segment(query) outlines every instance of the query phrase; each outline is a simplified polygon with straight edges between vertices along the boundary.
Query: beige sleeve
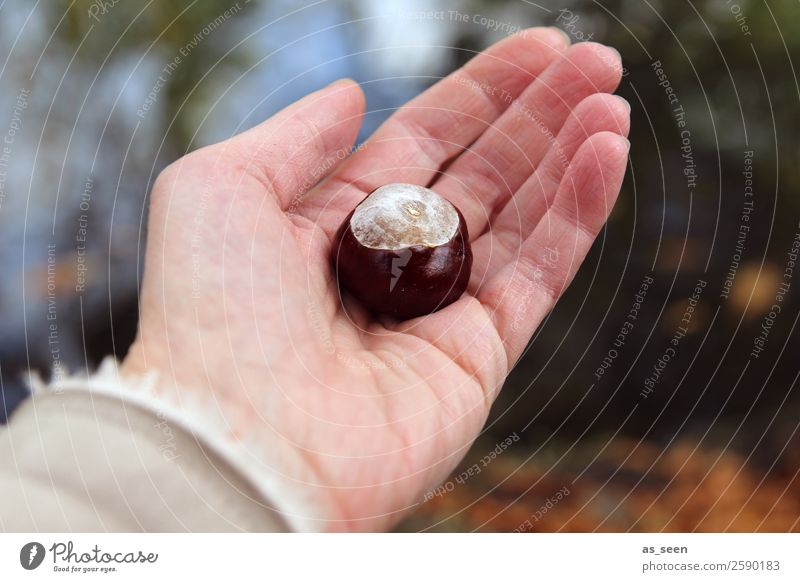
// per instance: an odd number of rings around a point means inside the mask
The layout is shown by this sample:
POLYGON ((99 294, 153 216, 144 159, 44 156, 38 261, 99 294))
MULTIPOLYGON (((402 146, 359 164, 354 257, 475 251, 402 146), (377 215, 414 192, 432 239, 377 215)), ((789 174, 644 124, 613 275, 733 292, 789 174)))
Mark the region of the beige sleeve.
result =
POLYGON ((226 452, 192 431, 177 414, 157 409, 136 398, 130 399, 114 392, 93 390, 88 384, 84 388, 72 386, 70 390, 44 390, 29 399, 13 414, 7 427, 0 427, 0 530, 7 532, 36 531, 109 531, 113 532, 170 531, 288 531, 287 523, 260 486, 227 457, 226 452))

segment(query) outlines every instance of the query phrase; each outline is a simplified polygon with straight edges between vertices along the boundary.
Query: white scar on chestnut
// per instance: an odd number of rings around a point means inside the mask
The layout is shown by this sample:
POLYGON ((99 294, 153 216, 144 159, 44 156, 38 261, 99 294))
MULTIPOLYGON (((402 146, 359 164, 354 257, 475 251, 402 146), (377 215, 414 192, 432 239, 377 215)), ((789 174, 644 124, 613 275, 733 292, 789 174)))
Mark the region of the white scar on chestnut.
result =
POLYGON ((432 190, 414 184, 394 183, 379 187, 362 200, 344 220, 337 232, 331 250, 331 265, 341 291, 347 291, 371 312, 401 319, 408 319, 433 313, 457 300, 466 290, 470 277, 472 257, 466 221, 456 206, 432 190))
POLYGON ((350 220, 350 226, 355 237, 363 245, 369 248, 388 250, 396 250, 418 245, 434 247, 444 244, 453 238, 459 225, 459 216, 452 204, 428 188, 413 184, 395 183, 378 188, 357 207, 350 220))

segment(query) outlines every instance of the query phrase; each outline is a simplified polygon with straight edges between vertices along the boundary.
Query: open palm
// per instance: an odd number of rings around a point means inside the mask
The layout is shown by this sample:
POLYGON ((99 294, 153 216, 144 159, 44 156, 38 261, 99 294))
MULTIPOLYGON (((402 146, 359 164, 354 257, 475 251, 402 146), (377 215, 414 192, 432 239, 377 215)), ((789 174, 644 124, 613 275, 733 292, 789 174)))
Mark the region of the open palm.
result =
POLYGON ((362 530, 387 528, 451 471, 477 435, 506 376, 541 321, 569 284, 613 206, 627 163, 629 106, 611 93, 620 81, 621 65, 617 51, 591 42, 570 46, 562 32, 544 28, 524 31, 495 45, 397 111, 365 144, 349 156, 364 112, 364 97, 355 82, 340 81, 299 101, 252 130, 185 156, 162 173, 152 194, 139 335, 123 367, 129 372, 158 371, 164 386, 189 390, 223 415, 230 436, 249 448, 253 461, 274 476, 293 524, 306 529, 362 530), (475 259, 468 292, 457 302, 429 316, 401 322, 374 318, 339 290, 328 263, 333 235, 347 214, 374 188, 393 181, 427 185, 459 207, 467 220, 475 259))

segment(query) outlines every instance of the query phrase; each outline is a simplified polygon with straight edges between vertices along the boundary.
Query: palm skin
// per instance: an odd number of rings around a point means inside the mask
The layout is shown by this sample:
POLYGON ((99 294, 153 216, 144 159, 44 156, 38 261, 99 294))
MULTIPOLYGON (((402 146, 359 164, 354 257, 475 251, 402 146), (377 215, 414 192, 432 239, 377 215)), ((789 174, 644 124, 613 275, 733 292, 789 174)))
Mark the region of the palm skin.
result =
POLYGON ((564 35, 550 28, 526 30, 497 44, 399 110, 359 150, 349 156, 365 106, 361 90, 351 81, 340 81, 305 98, 260 125, 229 140, 189 154, 163 172, 153 190, 139 333, 122 369, 127 373, 157 372, 160 390, 191 394, 222 414, 232 439, 240 439, 256 463, 273 473, 294 527, 313 530, 375 530, 390 527, 453 469, 476 437, 505 378, 539 324, 571 280, 614 204, 627 164, 628 105, 610 94, 620 81, 621 65, 616 50, 587 42, 570 47, 564 35), (475 260, 468 292, 455 303, 431 315, 403 322, 373 318, 339 290, 330 270, 331 240, 344 217, 375 187, 397 181, 428 185, 460 208, 469 226, 475 260))

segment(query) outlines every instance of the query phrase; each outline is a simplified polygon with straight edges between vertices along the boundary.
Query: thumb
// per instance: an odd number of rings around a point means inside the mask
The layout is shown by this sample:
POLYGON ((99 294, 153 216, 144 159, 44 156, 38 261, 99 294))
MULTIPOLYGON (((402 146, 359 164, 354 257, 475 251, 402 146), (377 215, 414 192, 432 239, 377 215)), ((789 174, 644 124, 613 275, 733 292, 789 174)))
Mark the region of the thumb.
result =
POLYGON ((364 95, 357 83, 349 79, 341 79, 305 97, 282 110, 261 124, 230 139, 220 145, 233 152, 251 173, 257 175, 277 198, 282 209, 286 209, 296 197, 302 195, 328 174, 347 156, 357 136, 365 108, 364 95))

